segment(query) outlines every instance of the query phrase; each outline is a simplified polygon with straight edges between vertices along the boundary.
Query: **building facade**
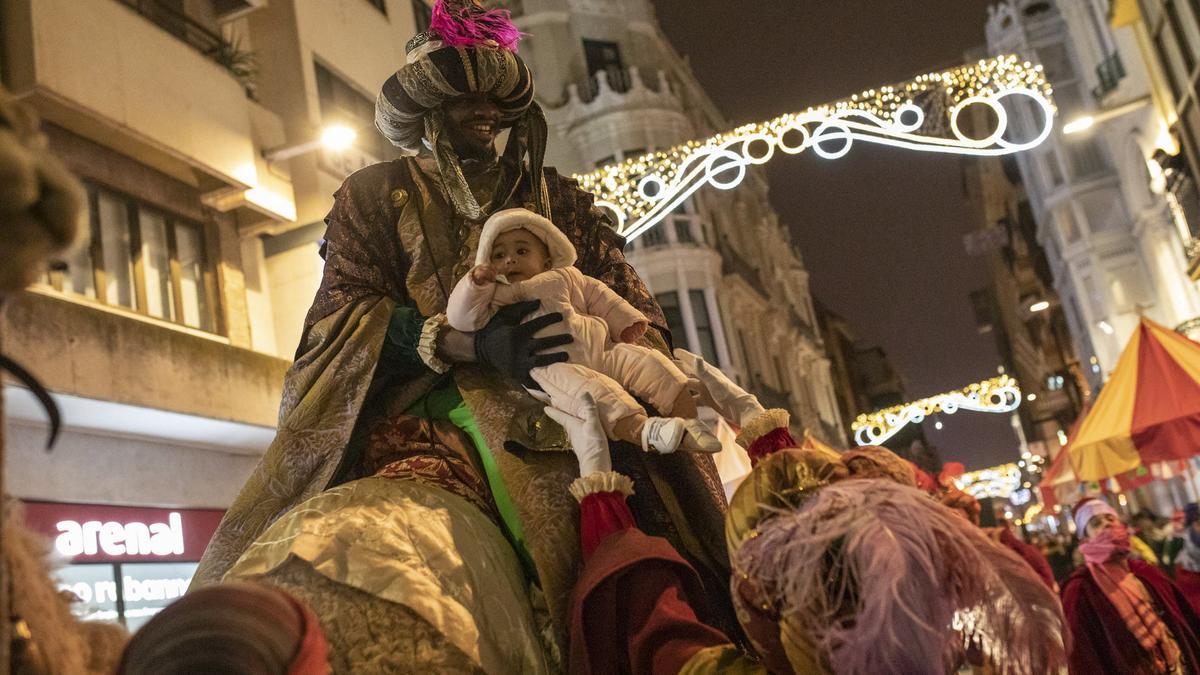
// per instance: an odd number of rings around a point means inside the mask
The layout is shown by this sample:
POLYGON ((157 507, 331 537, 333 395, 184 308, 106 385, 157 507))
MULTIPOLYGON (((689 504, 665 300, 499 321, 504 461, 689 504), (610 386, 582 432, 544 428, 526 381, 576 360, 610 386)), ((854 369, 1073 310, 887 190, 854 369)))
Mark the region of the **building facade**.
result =
POLYGON ((853 439, 852 423, 859 416, 906 402, 905 383, 882 347, 868 347, 861 345, 849 321, 815 299, 814 305, 826 355, 830 362, 832 385, 839 412, 847 439, 853 439))
MULTIPOLYGON (((992 8, 987 25, 987 45, 990 53, 1015 53, 1042 64, 1053 87, 1060 123, 1043 146, 1015 158, 1037 228, 1036 241, 1045 251, 1054 285, 1090 388, 1097 388, 1116 365, 1120 352, 1143 315, 1168 326, 1178 326, 1200 314, 1200 293, 1188 279, 1184 243, 1191 237, 1181 228, 1171 201, 1153 186, 1152 166, 1148 163, 1169 139, 1151 96, 1154 77, 1139 53, 1138 36, 1132 25, 1114 28, 1108 22, 1108 3, 1101 0, 1005 0, 992 8)), ((1031 128, 1032 109, 1010 109, 1015 137, 1031 128)))
MULTIPOLYGON (((763 173, 752 170, 741 185, 730 191, 700 190, 661 224, 627 245, 626 254, 663 307, 676 345, 701 354, 755 394, 767 405, 790 409, 797 425, 836 445, 844 442, 843 426, 809 290, 807 270, 770 202, 763 173)), ((535 74, 539 98, 553 130, 546 161, 565 173, 585 172, 727 129, 727 123, 658 26, 651 2, 644 0, 525 0, 502 3, 513 11, 518 26, 530 36, 522 43, 522 54, 535 74)))
MULTIPOLYGON (((1200 173, 1200 106, 1197 91, 1197 79, 1200 75, 1200 6, 1193 0, 1117 0, 1109 4, 1109 20, 1114 30, 1126 29, 1134 34, 1150 74, 1152 103, 1161 120, 1162 139, 1153 156, 1151 186, 1170 200, 1184 237, 1189 273, 1193 280, 1200 280, 1200 249, 1196 238, 1200 233, 1200 195, 1196 181, 1200 173)), ((1197 325, 1191 324, 1187 332, 1195 338, 1197 325)))
POLYGON ((1017 378, 1026 399, 1016 411, 1021 426, 1020 437, 1025 441, 1023 451, 1049 459, 1056 455, 1090 393, 1085 370, 1076 355, 1065 311, 1054 286, 1050 263, 1037 240, 1038 227, 1013 158, 972 158, 963 162, 965 192, 976 219, 976 228, 963 239, 968 255, 981 259, 986 268, 989 285, 972 294, 980 331, 993 337, 1005 371, 1017 378))
POLYGON ((26 389, 5 382, 5 489, 28 502, 29 525, 57 540, 59 553, 73 562, 63 580, 85 600, 87 615, 137 625, 183 591, 213 527, 273 438, 283 378, 322 272, 317 247, 333 191, 352 170, 392 153, 373 128, 374 98, 380 85, 403 61, 404 45, 429 7, 401 0, 0 0, 0 76, 5 87, 34 106, 52 149, 87 185, 91 245, 44 276, 31 291, 7 301, 0 325, 3 352, 29 367, 54 394, 63 415, 64 429, 54 450, 47 453, 45 417, 26 389), (338 155, 307 151, 322 125, 335 121, 358 128, 357 147, 338 155))

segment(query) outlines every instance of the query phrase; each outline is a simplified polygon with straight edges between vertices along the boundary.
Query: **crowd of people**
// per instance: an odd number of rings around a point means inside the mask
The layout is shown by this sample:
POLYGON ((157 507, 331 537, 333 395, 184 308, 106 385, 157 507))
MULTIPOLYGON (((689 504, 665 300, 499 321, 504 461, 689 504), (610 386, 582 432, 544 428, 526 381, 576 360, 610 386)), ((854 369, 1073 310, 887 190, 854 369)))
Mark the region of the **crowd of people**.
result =
POLYGON ((1136 538, 1104 500, 1086 500, 1073 507, 1077 543, 1060 537, 1023 540, 1010 527, 980 528, 980 504, 943 476, 933 477, 881 446, 837 452, 794 440, 787 410, 769 409, 701 357, 673 346, 662 310, 622 253, 623 241, 576 183, 542 166, 548 130, 507 14, 469 1, 437 2, 430 30, 408 42, 406 63, 382 86, 376 126, 406 157, 358 171, 336 192, 322 249, 325 271, 284 386, 277 437, 227 513, 202 560, 191 592, 130 636, 75 623, 12 508, 5 516, 4 555, 12 669, 19 673, 475 673, 1053 673, 1199 673, 1200 510, 1189 508, 1178 536, 1168 537, 1157 519, 1135 518, 1136 538), (753 467, 727 504, 711 453, 725 446, 697 412, 709 408, 734 430, 753 467), (499 130, 510 129, 506 149, 495 152, 499 130))
MULTIPOLYGON (((1200 507, 1193 503, 1174 513, 1171 518, 1160 516, 1149 510, 1138 510, 1124 519, 1131 532, 1131 557, 1156 565, 1183 588, 1191 589, 1200 577, 1200 507)), ((1084 562, 1076 537, 1066 528, 1054 532, 1044 528, 1030 531, 1026 536, 1030 544, 1036 547, 1046 559, 1057 582, 1061 585, 1072 572, 1084 562)))

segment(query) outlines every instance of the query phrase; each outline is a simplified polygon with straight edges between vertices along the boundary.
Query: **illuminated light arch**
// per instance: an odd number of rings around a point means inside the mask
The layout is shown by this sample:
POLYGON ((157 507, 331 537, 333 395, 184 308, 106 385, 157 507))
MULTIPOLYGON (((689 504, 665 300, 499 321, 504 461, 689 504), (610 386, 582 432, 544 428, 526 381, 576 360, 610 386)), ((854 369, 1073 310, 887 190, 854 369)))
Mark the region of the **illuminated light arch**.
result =
POLYGON ((903 84, 865 91, 850 98, 729 131, 575 176, 581 187, 597 195, 596 205, 610 212, 618 231, 631 241, 655 226, 697 190, 707 185, 726 190, 739 186, 749 167, 769 162, 777 151, 793 155, 810 150, 825 159, 843 158, 858 141, 919 151, 982 156, 1007 155, 1039 146, 1051 134, 1055 109, 1051 98, 1052 90, 1040 67, 1008 55, 937 73, 925 74, 903 84), (1042 115, 1031 141, 1015 142, 1004 138, 1010 121, 1004 104, 1025 100, 1042 115), (997 122, 988 135, 973 139, 960 126, 960 116, 972 106, 986 106, 997 122))
POLYGON ((1006 413, 1015 410, 1020 405, 1021 393, 1017 380, 1007 375, 1001 375, 969 386, 961 390, 941 394, 870 413, 859 415, 852 424, 856 444, 861 446, 881 444, 896 434, 909 424, 919 424, 929 416, 938 413, 953 414, 959 410, 995 413, 1006 413))
POLYGON ((958 488, 977 499, 993 498, 1008 499, 1013 493, 1021 488, 1023 479, 1020 468, 1014 463, 1002 465, 967 473, 955 479, 955 483, 958 488))

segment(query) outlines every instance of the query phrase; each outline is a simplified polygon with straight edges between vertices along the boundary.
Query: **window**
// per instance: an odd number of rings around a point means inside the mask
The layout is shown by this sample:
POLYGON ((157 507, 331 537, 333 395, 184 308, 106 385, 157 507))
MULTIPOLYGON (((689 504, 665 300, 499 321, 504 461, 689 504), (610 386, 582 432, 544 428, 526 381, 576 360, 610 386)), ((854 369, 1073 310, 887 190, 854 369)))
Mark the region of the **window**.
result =
POLYGON ((60 292, 87 297, 108 305, 124 307, 153 317, 212 332, 216 327, 213 281, 206 257, 202 225, 173 216, 156 208, 99 186, 88 185, 88 200, 92 237, 91 248, 77 253, 49 275, 48 283, 60 292))
POLYGON ((618 92, 626 92, 629 88, 628 78, 621 58, 619 46, 612 42, 584 39, 583 43, 585 58, 589 76, 595 76, 601 71, 605 71, 611 90, 618 92))
POLYGON ((718 359, 713 325, 709 313, 704 290, 695 289, 689 291, 689 299, 693 316, 696 326, 696 331, 701 353, 705 360, 718 367, 722 365, 718 359))
POLYGON ((386 0, 367 0, 371 5, 385 16, 387 16, 386 4, 386 0))
POLYGON ((1042 167, 1047 185, 1052 189, 1056 188, 1062 185, 1065 180, 1060 167, 1057 153, 1050 147, 1040 158, 1042 167))
POLYGON ((96 191, 91 196, 94 204, 93 217, 98 219, 98 226, 93 228, 100 236, 101 268, 103 272, 104 282, 99 284, 103 290, 101 298, 105 303, 138 309, 134 296, 129 204, 110 193, 96 191))
POLYGON ((694 238, 692 233, 690 217, 679 217, 677 216, 672 218, 676 234, 676 239, 678 243, 694 243, 694 238))
POLYGON ((640 243, 645 247, 652 247, 664 245, 667 243, 665 232, 661 224, 657 224, 645 232, 640 238, 640 243))
MULTIPOLYGON (((146 312, 154 317, 167 318, 177 316, 171 280, 166 218, 162 214, 149 211, 141 212, 140 222, 142 263, 145 274, 145 284, 146 312)), ((190 320, 193 325, 197 323, 199 314, 195 312, 190 320)))
POLYGON ((411 0, 416 27, 418 32, 422 32, 427 31, 431 23, 432 15, 432 8, 423 0, 411 0))
POLYGON ((1098 142, 1093 138, 1082 138, 1073 140, 1065 145, 1071 176, 1075 179, 1084 179, 1094 177, 1104 173, 1108 168, 1106 157, 1098 142))
POLYGON ((389 143, 374 127, 375 113, 374 101, 361 93, 351 85, 318 62, 313 62, 322 122, 327 124, 334 123, 344 124, 353 128, 359 133, 354 146, 375 161, 391 158, 394 154, 389 143))
POLYGON ((677 292, 671 291, 658 294, 655 297, 667 321, 667 327, 671 332, 674 344, 678 346, 687 344, 686 332, 677 292))

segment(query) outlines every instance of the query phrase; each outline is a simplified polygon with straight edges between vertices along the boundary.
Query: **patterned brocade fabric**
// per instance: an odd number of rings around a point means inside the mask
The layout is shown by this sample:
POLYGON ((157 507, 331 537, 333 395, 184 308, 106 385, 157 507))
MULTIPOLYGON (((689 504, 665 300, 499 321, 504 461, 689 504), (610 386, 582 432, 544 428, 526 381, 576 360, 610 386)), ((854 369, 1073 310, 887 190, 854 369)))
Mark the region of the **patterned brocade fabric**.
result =
POLYGON ((330 643, 330 668, 335 675, 369 672, 402 675, 428 675, 432 673, 483 673, 487 672, 448 640, 438 628, 410 608, 331 580, 317 572, 303 560, 292 558, 264 576, 265 580, 286 590, 305 601, 322 619, 322 626, 330 643))
POLYGON ((355 480, 317 494, 275 522, 249 547, 226 576, 226 580, 262 578, 284 586, 310 605, 321 621, 331 647, 330 659, 339 673, 431 673, 472 671, 539 674, 557 671, 542 632, 546 616, 532 604, 529 586, 519 561, 501 531, 473 505, 452 493, 412 481, 372 477, 355 480), (412 666, 402 663, 405 653, 413 658, 412 666))
POLYGON ((412 415, 401 414, 377 419, 369 438, 364 458, 364 467, 372 476, 408 480, 443 489, 465 499, 498 524, 499 518, 486 483, 481 474, 469 461, 471 455, 470 442, 459 429, 449 422, 423 419, 412 415))

